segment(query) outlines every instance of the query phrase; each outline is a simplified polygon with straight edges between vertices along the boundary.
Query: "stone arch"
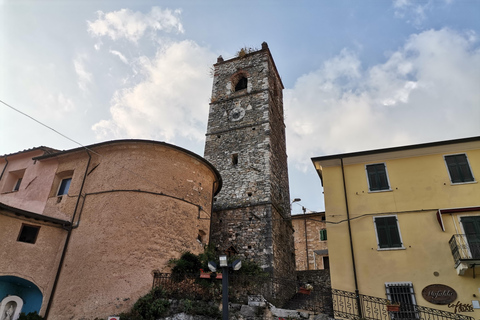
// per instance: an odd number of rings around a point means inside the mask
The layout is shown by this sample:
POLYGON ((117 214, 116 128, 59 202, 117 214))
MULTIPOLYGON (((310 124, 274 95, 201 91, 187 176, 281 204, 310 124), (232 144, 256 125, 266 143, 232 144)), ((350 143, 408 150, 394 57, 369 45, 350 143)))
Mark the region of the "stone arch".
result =
POLYGON ((240 72, 235 73, 231 78, 232 87, 234 88, 234 92, 240 91, 248 88, 248 78, 249 76, 247 72, 243 71, 238 71, 240 72))
MULTIPOLYGON (((7 305, 3 303, 8 298, 13 297, 17 297, 17 300, 11 300, 16 302, 15 313, 23 312, 27 314, 31 312, 35 312, 39 313, 42 305, 43 295, 39 288, 31 281, 15 276, 0 276, 0 297, 6 297, 0 306, 0 320, 4 320, 6 310, 4 310, 7 305), (19 305, 18 299, 23 302, 19 305)), ((16 319, 14 316, 12 320, 16 319)))

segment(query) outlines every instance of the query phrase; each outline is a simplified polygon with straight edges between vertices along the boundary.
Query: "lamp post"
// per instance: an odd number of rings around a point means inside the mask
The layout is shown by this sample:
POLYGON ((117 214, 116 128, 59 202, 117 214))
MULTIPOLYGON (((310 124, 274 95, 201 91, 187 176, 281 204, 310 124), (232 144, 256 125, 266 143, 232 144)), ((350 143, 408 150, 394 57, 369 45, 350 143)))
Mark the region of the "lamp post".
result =
MULTIPOLYGON (((241 267, 241 260, 235 260, 232 264, 228 265, 228 259, 226 255, 219 255, 219 265, 222 269, 222 320, 228 320, 228 284, 229 266, 235 271, 239 270, 241 267)), ((209 269, 213 272, 216 272, 217 267, 215 262, 209 261, 208 264, 209 269)))

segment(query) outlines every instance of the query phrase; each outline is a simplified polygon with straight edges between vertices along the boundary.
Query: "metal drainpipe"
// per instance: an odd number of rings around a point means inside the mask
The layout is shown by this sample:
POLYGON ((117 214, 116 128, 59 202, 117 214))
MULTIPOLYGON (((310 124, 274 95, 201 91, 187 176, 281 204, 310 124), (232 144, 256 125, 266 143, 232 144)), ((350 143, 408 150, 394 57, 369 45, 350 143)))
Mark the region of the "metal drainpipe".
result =
POLYGON ((48 316, 57 286, 60 275, 62 270, 63 264, 71 235, 73 229, 78 227, 78 223, 76 227, 74 225, 74 221, 82 193, 86 179, 88 170, 91 160, 91 156, 87 149, 87 153, 89 157, 84 175, 79 193, 75 207, 71 222, 71 226, 68 229, 67 237, 66 238, 63 249, 60 261, 58 266, 57 271, 54 282, 44 316, 45 319, 48 319, 48 316))
MULTIPOLYGON (((307 228, 307 224, 305 216, 304 216, 304 220, 305 238, 305 246, 306 254, 307 270, 309 270, 309 262, 308 245, 307 228)), ((306 208, 302 206, 303 214, 305 215, 306 213, 306 208)))
POLYGON ((1 180, 6 169, 8 164, 8 160, 6 155, 4 158, 5 158, 6 163, 0 175, 0 180, 1 180))
POLYGON ((219 183, 218 180, 215 180, 212 186, 212 192, 211 209, 210 215, 209 240, 208 238, 209 245, 212 235, 212 229, 213 215, 214 211, 213 209, 214 205, 215 189, 215 185, 217 185, 219 183))
POLYGON ((355 294, 357 302, 358 310, 358 314, 360 318, 363 318, 361 305, 360 304, 360 299, 358 287, 355 258, 354 254, 352 237, 349 210, 347 194, 344 169, 343 158, 340 158, 341 162, 342 173, 344 192, 345 201, 347 217, 348 230, 349 234, 350 249, 351 251, 352 263, 354 279, 355 287, 355 294))

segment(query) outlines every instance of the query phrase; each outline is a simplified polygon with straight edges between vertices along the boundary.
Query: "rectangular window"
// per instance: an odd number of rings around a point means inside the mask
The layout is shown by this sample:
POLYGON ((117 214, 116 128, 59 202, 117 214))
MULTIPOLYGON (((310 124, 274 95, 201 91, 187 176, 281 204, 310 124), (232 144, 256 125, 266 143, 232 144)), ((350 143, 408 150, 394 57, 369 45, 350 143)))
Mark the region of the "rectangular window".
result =
POLYGON ((327 256, 323 256, 323 265, 324 269, 329 269, 329 257, 327 256))
POLYGON ((62 179, 57 195, 58 196, 64 195, 68 193, 72 178, 64 178, 66 179, 62 179))
POLYGON ((320 240, 323 241, 327 240, 327 231, 326 229, 322 229, 321 231, 320 229, 320 240))
POLYGON ((16 182, 14 187, 13 190, 14 191, 18 191, 20 188, 21 183, 23 178, 19 178, 16 182))
POLYGON ((36 241, 39 231, 40 227, 36 226, 28 225, 23 224, 18 237, 16 241, 34 244, 36 241))
POLYGON ((390 190, 390 189, 386 167, 384 163, 366 165, 367 176, 369 185, 369 190, 372 191, 390 190))
POLYGON ((470 257, 473 259, 480 259, 480 216, 467 216, 465 217, 461 217, 460 219, 465 234, 465 238, 467 242, 468 246, 468 250, 470 251, 470 257))
POLYGON ((26 169, 20 169, 22 170, 9 171, 7 175, 6 173, 6 178, 1 191, 3 193, 15 192, 20 190, 20 188, 26 169))
POLYGON ((236 154, 232 154, 232 165, 236 166, 238 163, 238 154, 234 153, 236 154))
POLYGON ((452 183, 457 183, 470 182, 474 181, 474 178, 470 168, 468 160, 466 154, 457 154, 455 155, 444 156, 450 177, 452 183))
POLYGON ((416 300, 412 282, 394 282, 392 283, 385 283, 387 299, 393 304, 400 303, 400 310, 398 311, 390 312, 391 318, 394 319, 418 319, 418 314, 416 311, 416 300))
POLYGON ((381 217, 374 217, 374 222, 376 230, 378 248, 381 249, 399 248, 403 248, 400 232, 398 225, 397 216, 383 216, 381 217))

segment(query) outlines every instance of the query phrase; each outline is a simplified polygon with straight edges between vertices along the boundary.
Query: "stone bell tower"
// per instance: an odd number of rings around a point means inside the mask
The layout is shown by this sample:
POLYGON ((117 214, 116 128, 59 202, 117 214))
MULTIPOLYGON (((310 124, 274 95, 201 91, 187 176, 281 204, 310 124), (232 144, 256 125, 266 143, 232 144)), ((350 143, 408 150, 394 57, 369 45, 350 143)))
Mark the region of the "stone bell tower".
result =
POLYGON ((213 87, 209 115, 204 157, 218 169, 223 179, 222 189, 215 199, 212 213, 210 242, 216 245, 218 251, 239 255, 257 262, 264 270, 272 273, 276 277, 294 276, 295 268, 293 230, 290 219, 290 203, 282 91, 283 85, 266 42, 259 51, 241 50, 238 57, 225 61, 220 56, 214 66, 213 87))

